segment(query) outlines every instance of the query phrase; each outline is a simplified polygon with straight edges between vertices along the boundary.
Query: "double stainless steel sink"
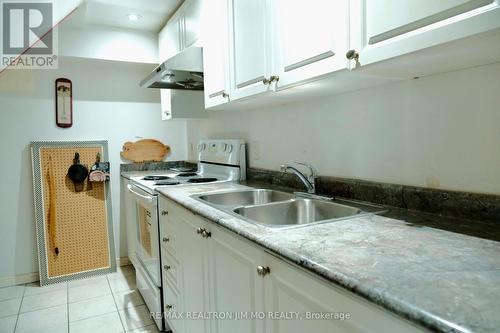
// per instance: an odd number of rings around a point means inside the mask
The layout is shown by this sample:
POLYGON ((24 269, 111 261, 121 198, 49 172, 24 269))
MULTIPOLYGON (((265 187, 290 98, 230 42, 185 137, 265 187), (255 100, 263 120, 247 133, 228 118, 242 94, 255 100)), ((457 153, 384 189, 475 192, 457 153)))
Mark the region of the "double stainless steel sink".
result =
POLYGON ((383 207, 356 202, 344 202, 341 200, 324 200, 298 197, 291 193, 284 192, 266 189, 246 189, 234 191, 200 195, 194 197, 199 200, 212 206, 244 219, 250 222, 276 228, 295 227, 319 223, 330 222, 366 214, 378 213, 384 211, 383 207))

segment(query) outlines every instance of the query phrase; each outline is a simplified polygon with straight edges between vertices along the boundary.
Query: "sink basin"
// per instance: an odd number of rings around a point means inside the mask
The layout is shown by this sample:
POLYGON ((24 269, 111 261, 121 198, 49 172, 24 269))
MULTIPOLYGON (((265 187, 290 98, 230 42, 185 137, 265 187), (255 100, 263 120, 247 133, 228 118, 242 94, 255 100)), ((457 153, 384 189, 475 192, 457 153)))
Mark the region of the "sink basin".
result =
POLYGON ((329 221, 348 217, 363 213, 361 209, 336 203, 306 199, 296 199, 290 201, 270 204, 260 206, 242 207, 234 209, 234 213, 257 223, 277 227, 281 227, 307 224, 324 221, 329 221))
POLYGON ((286 201, 291 199, 295 196, 290 193, 264 189, 253 189, 249 190, 237 191, 202 195, 198 197, 201 200, 213 205, 224 206, 244 206, 265 204, 282 201, 286 201))

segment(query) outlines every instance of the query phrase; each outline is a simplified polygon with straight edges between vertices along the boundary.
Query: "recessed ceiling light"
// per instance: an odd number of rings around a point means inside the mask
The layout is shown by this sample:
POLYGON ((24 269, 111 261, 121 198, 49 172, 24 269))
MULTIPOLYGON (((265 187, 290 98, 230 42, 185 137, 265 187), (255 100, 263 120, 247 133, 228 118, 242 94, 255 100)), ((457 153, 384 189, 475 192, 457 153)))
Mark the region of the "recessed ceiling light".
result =
POLYGON ((130 21, 137 21, 142 18, 142 16, 138 14, 135 14, 131 13, 126 15, 130 21))

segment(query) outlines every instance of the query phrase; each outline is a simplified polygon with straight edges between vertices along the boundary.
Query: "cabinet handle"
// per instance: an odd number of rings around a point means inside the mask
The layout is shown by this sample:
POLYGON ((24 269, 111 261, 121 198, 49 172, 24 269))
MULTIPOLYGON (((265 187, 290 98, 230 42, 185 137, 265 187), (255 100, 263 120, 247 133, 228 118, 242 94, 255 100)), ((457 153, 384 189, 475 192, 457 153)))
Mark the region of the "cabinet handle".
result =
POLYGON ((161 213, 162 216, 168 215, 168 211, 163 210, 161 213))
POLYGON ((166 310, 169 310, 173 308, 173 305, 168 305, 168 304, 165 306, 166 310))
POLYGON ((206 229, 201 228, 197 228, 197 231, 196 229, 197 234, 202 235, 205 230, 206 229))
POLYGON ((165 243, 169 242, 171 240, 167 237, 163 237, 162 241, 165 243))
POLYGON ((346 52, 346 58, 350 60, 354 60, 358 61, 359 59, 359 54, 356 50, 352 49, 346 52))
POLYGON ((203 238, 207 238, 211 237, 211 232, 207 231, 204 229, 202 232, 202 236, 203 238))
POLYGON ((271 83, 279 81, 279 77, 280 76, 274 75, 269 78, 270 79, 264 78, 262 81, 264 85, 270 85, 271 83))
POLYGON ((222 91, 222 97, 224 98, 228 98, 229 96, 229 94, 224 91, 223 93, 222 91))
POLYGON ((263 277, 267 275, 268 274, 270 274, 270 268, 268 267, 261 266, 257 266, 257 272, 259 276, 263 277))
POLYGON ((164 269, 166 270, 170 270, 171 268, 172 267, 168 265, 164 265, 164 269))

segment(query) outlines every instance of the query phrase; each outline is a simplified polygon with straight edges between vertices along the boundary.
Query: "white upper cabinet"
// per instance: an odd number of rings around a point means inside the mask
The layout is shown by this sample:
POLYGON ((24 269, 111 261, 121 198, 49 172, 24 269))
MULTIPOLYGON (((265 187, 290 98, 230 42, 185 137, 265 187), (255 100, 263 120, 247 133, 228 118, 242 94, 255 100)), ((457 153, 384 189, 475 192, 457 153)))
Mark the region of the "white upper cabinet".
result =
MULTIPOLYGON (((183 37, 184 36, 183 48, 189 47, 195 44, 198 40, 201 28, 202 6, 203 0, 187 0, 182 8, 184 29, 183 37)), ((212 2, 211 0, 207 2, 212 2)))
POLYGON ((209 108, 229 102, 229 41, 228 18, 228 0, 211 0, 209 5, 204 8, 203 31, 203 56, 204 80, 205 108, 209 108))
POLYGON ((403 1, 391 0, 351 0, 350 20, 351 38, 351 48, 359 53, 359 64, 364 65, 387 59, 458 39, 500 27, 500 13, 498 3, 494 0, 407 0, 403 1))
MULTIPOLYGON (((202 6, 205 1, 199 0, 187 0, 171 18, 160 32, 158 36, 159 64, 175 55, 186 48, 197 43, 200 35, 202 6)), ((160 89, 162 120, 206 117, 204 110, 203 92, 199 91, 185 91, 165 89, 160 89)))
POLYGON ((348 64, 345 54, 348 48, 348 0, 329 1, 325 0, 310 0, 306 2, 298 0, 273 0, 274 8, 275 34, 276 40, 274 44, 277 69, 279 80, 277 84, 278 90, 304 82, 346 68, 348 64))
POLYGON ((175 17, 160 31, 158 40, 159 44, 159 62, 161 63, 176 54, 181 50, 181 36, 180 19, 179 17, 175 17))
POLYGON ((269 4, 269 0, 229 0, 230 33, 231 94, 231 99, 234 100, 270 91, 273 83, 268 81, 272 73, 272 30, 269 4))

